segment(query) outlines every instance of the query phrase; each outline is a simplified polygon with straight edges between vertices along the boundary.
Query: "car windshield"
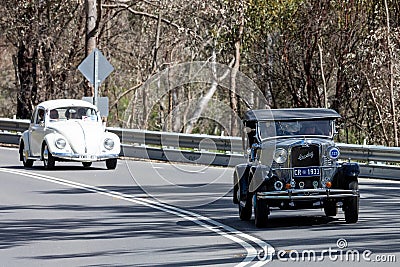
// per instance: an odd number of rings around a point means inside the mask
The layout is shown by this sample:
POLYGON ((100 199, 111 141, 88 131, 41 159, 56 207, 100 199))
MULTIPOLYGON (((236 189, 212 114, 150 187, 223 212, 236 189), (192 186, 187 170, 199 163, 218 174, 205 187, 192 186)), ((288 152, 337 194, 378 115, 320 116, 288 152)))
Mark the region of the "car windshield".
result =
POLYGON ((297 136, 295 135, 304 136, 327 136, 331 137, 333 133, 332 131, 333 127, 332 128, 333 122, 330 120, 299 120, 295 121, 273 121, 259 122, 259 131, 261 139, 269 138, 276 136, 297 136))
POLYGON ((75 107, 63 107, 51 109, 48 113, 49 121, 52 122, 70 120, 96 121, 98 121, 98 117, 95 109, 87 107, 79 107, 73 106, 75 107))

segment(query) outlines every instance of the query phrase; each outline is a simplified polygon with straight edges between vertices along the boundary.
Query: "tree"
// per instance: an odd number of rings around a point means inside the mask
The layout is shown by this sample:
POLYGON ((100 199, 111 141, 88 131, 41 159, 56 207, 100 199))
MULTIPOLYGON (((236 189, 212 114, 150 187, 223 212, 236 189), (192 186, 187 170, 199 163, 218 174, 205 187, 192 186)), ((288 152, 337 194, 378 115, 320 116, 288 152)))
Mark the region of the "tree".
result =
POLYGON ((81 57, 81 49, 82 45, 80 39, 82 18, 82 14, 79 3, 75 2, 61 3, 57 1, 12 1, 2 2, 2 7, 4 11, 4 15, 1 25, 5 39, 15 48, 16 53, 13 61, 18 92, 17 103, 17 118, 30 118, 34 106, 43 100, 61 97, 74 97, 80 94, 79 89, 80 81, 74 77, 76 64, 81 57), (77 29, 72 32, 72 28, 77 29))

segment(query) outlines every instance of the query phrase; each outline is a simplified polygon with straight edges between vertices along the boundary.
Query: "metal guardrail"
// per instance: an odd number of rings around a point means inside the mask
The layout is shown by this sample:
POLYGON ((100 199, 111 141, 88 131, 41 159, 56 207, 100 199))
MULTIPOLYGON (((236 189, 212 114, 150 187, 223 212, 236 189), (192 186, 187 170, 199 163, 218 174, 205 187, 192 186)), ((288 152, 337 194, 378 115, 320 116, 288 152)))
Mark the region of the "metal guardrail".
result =
POLYGON ((20 132, 22 132, 26 130, 29 126, 30 121, 28 120, 16 120, 12 119, 0 118, 0 131, 20 132))
MULTIPOLYGON (((107 130, 118 135, 123 142, 121 156, 167 161, 184 162, 198 164, 206 164, 222 166, 233 166, 247 161, 243 155, 242 142, 242 138, 193 134, 186 134, 128 129, 116 128, 108 127, 107 130)), ((348 144, 337 143, 341 153, 340 157, 343 161, 349 159, 364 162, 361 166, 361 175, 365 177, 376 178, 400 179, 400 168, 395 166, 381 164, 383 163, 400 163, 400 147, 392 147, 348 144), (378 161, 380 164, 373 164, 378 161)), ((18 144, 21 133, 29 127, 29 120, 18 120, 4 119, 0 118, 0 143, 14 144, 18 144)))
POLYGON ((221 151, 237 153, 242 153, 243 151, 241 138, 234 138, 226 136, 217 136, 193 134, 186 134, 166 132, 149 131, 133 129, 110 128, 110 126, 107 130, 116 134, 119 136, 123 143, 128 144, 142 144, 166 147, 183 148, 216 151, 221 151))

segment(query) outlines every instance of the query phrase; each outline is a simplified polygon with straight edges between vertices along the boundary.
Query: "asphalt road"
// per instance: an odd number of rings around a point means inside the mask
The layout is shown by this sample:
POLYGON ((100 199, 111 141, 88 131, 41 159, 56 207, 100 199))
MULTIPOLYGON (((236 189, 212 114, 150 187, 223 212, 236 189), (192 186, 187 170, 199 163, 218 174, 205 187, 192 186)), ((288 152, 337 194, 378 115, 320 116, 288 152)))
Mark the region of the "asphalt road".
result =
POLYGON ((78 163, 58 163, 55 170, 45 171, 39 161, 31 169, 24 169, 19 161, 16 149, 0 148, 0 266, 252 266, 397 266, 400 259, 400 182, 383 180, 360 179, 361 202, 360 221, 356 224, 345 224, 342 211, 335 219, 325 217, 322 210, 272 211, 268 228, 256 229, 253 219, 247 223, 238 219, 236 206, 232 204, 230 189, 233 169, 140 161, 120 160, 116 170, 107 170, 104 163, 95 163, 90 169, 85 169, 78 163), (262 251, 276 252, 272 261, 262 251))

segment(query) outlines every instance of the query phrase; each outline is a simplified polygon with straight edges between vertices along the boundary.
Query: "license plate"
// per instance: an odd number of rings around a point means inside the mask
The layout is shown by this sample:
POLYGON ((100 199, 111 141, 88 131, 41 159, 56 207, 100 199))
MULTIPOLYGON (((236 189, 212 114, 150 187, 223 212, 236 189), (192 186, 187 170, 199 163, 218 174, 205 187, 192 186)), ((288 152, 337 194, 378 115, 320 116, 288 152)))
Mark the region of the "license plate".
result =
POLYGON ((305 177, 316 176, 320 176, 320 168, 318 167, 306 167, 302 168, 294 168, 294 177, 305 177))
POLYGON ((80 155, 80 159, 85 159, 96 160, 97 158, 97 156, 95 155, 90 155, 84 154, 86 155, 80 155))

